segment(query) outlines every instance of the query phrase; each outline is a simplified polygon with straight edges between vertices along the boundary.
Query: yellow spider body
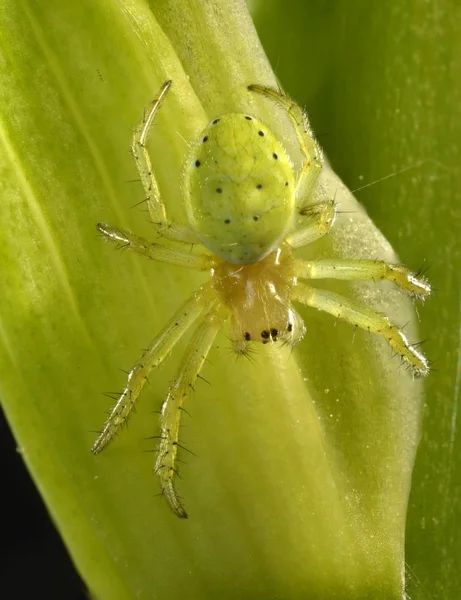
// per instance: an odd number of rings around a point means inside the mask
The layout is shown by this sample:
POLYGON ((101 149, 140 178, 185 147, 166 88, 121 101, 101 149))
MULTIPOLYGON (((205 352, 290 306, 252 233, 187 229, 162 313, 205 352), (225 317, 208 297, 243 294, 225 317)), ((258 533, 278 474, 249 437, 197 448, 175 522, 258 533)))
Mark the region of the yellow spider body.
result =
POLYGON ((228 114, 212 121, 193 145, 186 165, 184 181, 184 193, 187 213, 190 225, 205 246, 218 256, 231 263, 248 264, 259 261, 278 247, 293 224, 295 212, 295 183, 292 165, 284 149, 267 127, 253 117, 241 114, 228 114))
POLYGON ((146 145, 152 122, 173 82, 167 80, 134 133, 132 150, 145 192, 152 225, 159 235, 170 240, 171 244, 151 243, 125 230, 102 223, 97 224, 99 231, 108 240, 154 260, 210 272, 210 280, 192 295, 177 311, 130 371, 128 379, 92 449, 96 455, 115 437, 126 423, 152 370, 160 366, 189 327, 197 323, 178 372, 171 384, 161 410, 159 442, 155 466, 163 494, 175 515, 185 519, 187 514, 175 488, 180 422, 183 405, 195 382, 218 333, 226 321, 230 321, 230 336, 235 353, 246 354, 251 343, 282 343, 296 345, 305 333, 304 323, 293 307, 294 301, 325 312, 385 338, 395 353, 418 375, 428 374, 428 362, 416 346, 411 344, 401 329, 386 316, 343 296, 308 285, 309 280, 327 279, 391 281, 414 297, 425 298, 430 294, 430 284, 404 267, 375 260, 327 259, 306 261, 295 257, 295 251, 328 234, 335 222, 335 200, 316 203, 312 200, 315 184, 322 167, 321 153, 304 113, 286 94, 269 87, 252 85, 247 89, 276 103, 285 110, 295 130, 304 159, 302 170, 296 179, 289 158, 281 144, 265 125, 248 114, 228 114, 214 119, 192 145, 184 170, 184 195, 189 225, 169 222, 152 167, 146 145), (190 245, 196 245, 201 251, 191 253, 190 245))
POLYGON ((305 332, 304 323, 292 306, 291 297, 292 289, 296 283, 295 264, 291 251, 286 247, 277 250, 254 264, 240 266, 220 260, 213 269, 213 278, 214 288, 222 303, 227 306, 231 315, 231 330, 230 335, 235 352, 244 354, 249 342, 261 342, 265 344, 279 341, 283 341, 295 344, 301 340, 305 332))

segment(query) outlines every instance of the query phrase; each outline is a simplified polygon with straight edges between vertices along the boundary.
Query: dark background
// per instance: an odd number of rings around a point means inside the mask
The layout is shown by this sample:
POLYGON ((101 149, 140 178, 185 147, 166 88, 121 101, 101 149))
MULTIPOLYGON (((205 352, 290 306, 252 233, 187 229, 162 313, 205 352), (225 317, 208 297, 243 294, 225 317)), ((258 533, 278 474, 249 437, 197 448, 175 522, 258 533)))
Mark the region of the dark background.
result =
POLYGON ((32 598, 45 598, 49 600, 83 600, 87 598, 84 585, 76 571, 63 544, 27 471, 21 457, 16 451, 16 445, 2 411, 0 417, 0 450, 2 458, 2 502, 1 551, 0 576, 2 596, 5 600, 24 600, 32 598))

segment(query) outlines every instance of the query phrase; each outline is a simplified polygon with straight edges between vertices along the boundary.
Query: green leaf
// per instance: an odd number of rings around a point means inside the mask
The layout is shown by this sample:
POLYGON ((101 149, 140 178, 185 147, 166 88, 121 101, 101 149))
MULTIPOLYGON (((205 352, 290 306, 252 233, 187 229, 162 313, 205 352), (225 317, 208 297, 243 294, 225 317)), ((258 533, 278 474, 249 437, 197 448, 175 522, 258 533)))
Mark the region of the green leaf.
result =
POLYGON ((314 125, 334 167, 352 189, 390 175, 396 175, 356 194, 398 253, 403 262, 414 268, 426 268, 435 290, 432 298, 420 310, 420 337, 427 340, 424 348, 435 368, 426 381, 423 427, 412 484, 407 527, 408 592, 412 600, 434 598, 458 598, 461 590, 461 546, 459 532, 461 527, 460 400, 461 247, 459 243, 461 228, 461 111, 459 102, 461 75, 461 11, 458 3, 448 0, 410 4, 404 0, 377 3, 336 1, 327 4, 270 2, 255 13, 257 27, 268 56, 277 65, 277 73, 287 90, 306 105, 314 125))
MULTIPOLYGON (((420 384, 401 368, 384 342, 321 314, 304 310, 308 334, 294 354, 277 348, 258 352, 256 364, 243 364, 230 355, 226 332, 219 338, 203 374, 212 386, 200 382, 186 407, 194 414, 183 429, 183 443, 196 454, 183 466, 180 487, 191 518, 186 522, 176 519, 157 495, 158 487, 152 472, 154 441, 145 439, 158 433, 156 415, 185 346, 181 342, 164 368, 154 374, 127 432, 99 457, 88 452, 110 402, 100 394, 119 390, 132 363, 177 307, 205 277, 166 265, 154 264, 106 246, 95 232, 96 221, 127 227, 148 238, 151 233, 144 211, 129 208, 144 199, 128 150, 132 129, 160 85, 171 77, 174 86, 156 122, 150 147, 154 167, 170 216, 184 222, 180 174, 189 143, 213 116, 232 111, 252 112, 274 129, 300 168, 298 143, 286 117, 271 105, 247 94, 248 83, 276 83, 244 4, 238 0, 192 3, 185 0, 145 2, 134 0, 72 3, 1 0, 0 74, 1 240, 2 287, 0 333, 1 397, 22 454, 77 565, 95 598, 402 598, 405 516, 421 410, 420 384)), ((343 212, 332 236, 306 249, 303 255, 395 258, 393 250, 327 166, 319 187, 319 198, 337 197, 343 212)), ((330 286, 384 311, 402 325, 413 318, 412 303, 393 288, 372 285, 330 286)), ((326 63, 311 81, 329 73, 326 63)))

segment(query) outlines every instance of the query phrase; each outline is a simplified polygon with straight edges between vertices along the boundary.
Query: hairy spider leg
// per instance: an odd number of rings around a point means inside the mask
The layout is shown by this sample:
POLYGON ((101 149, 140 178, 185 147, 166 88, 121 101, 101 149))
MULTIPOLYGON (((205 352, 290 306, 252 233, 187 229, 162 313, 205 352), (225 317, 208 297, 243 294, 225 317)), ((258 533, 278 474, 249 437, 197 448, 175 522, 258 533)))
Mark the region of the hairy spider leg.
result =
POLYGON ((310 126, 307 115, 296 102, 287 95, 276 89, 256 84, 251 84, 247 89, 269 99, 283 107, 293 126, 299 142, 301 151, 305 158, 303 166, 296 185, 296 193, 298 208, 301 211, 305 203, 308 204, 311 195, 318 177, 322 168, 322 155, 320 147, 315 138, 310 126))
POLYGON ((146 257, 157 261, 180 266, 201 271, 210 269, 213 263, 212 257, 207 254, 193 254, 189 251, 174 248, 160 244, 152 243, 126 230, 108 225, 100 222, 97 226, 98 231, 108 240, 115 243, 121 248, 126 248, 146 257))
POLYGON ((99 454, 117 435, 126 424, 145 385, 152 370, 160 366, 168 356, 173 348, 188 329, 198 318, 205 308, 211 297, 211 285, 206 285, 193 294, 181 307, 172 318, 163 330, 154 340, 129 372, 126 385, 110 412, 107 420, 100 434, 97 438, 92 448, 93 454, 99 454))
POLYGON ((147 148, 147 143, 152 127, 153 122, 172 84, 171 80, 165 82, 150 105, 148 110, 144 112, 141 120, 134 132, 131 149, 146 195, 146 201, 152 222, 158 233, 164 237, 173 241, 191 244, 199 243, 200 241, 193 231, 185 225, 169 222, 157 182, 154 175, 150 158, 147 148))
POLYGON ((403 265, 392 264, 379 260, 326 259, 308 261, 300 259, 295 259, 294 264, 295 272, 298 277, 308 279, 321 279, 356 280, 369 281, 386 280, 391 281, 411 295, 423 299, 430 295, 431 287, 427 280, 418 277, 403 265))
POLYGON ((155 466, 155 472, 159 479, 163 494, 173 512, 180 518, 187 518, 187 514, 177 494, 175 487, 175 476, 177 475, 176 462, 179 444, 179 430, 183 403, 193 387, 217 334, 228 316, 228 311, 219 301, 205 316, 198 326, 187 348, 179 370, 171 384, 166 398, 162 407, 160 420, 161 434, 155 466))
POLYGON ((311 287, 301 283, 293 289, 292 299, 306 305, 331 314, 336 317, 370 332, 383 336, 395 351, 411 368, 416 375, 426 375, 429 370, 428 361, 407 338, 403 332, 397 325, 393 324, 387 316, 371 309, 360 305, 356 302, 336 293, 311 287))
POLYGON ((307 245, 323 237, 329 233, 334 223, 336 215, 336 205, 334 199, 326 202, 309 205, 304 208, 298 219, 298 223, 299 227, 294 229, 287 237, 286 242, 293 248, 299 248, 307 245))
POLYGON ((322 168, 322 153, 311 129, 306 113, 287 95, 273 88, 252 84, 248 89, 269 99, 283 107, 293 126, 299 142, 301 151, 305 158, 302 169, 296 184, 297 209, 299 216, 294 229, 289 235, 287 241, 293 248, 302 247, 328 234, 335 221, 336 205, 334 200, 311 205, 310 200, 315 185, 322 168))

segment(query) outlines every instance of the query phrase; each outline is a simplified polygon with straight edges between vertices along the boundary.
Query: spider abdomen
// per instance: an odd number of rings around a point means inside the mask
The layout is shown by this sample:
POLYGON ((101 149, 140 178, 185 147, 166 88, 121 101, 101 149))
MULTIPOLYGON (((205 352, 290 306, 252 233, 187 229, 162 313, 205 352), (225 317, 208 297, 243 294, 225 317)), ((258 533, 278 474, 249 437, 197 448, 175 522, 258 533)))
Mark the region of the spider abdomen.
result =
POLYGON ((295 205, 295 190, 293 170, 289 157, 282 146, 267 127, 253 117, 232 113, 223 116, 211 122, 193 146, 185 170, 184 181, 186 208, 190 224, 205 245, 224 260, 236 264, 250 264, 261 260, 277 247, 292 225, 295 205))

